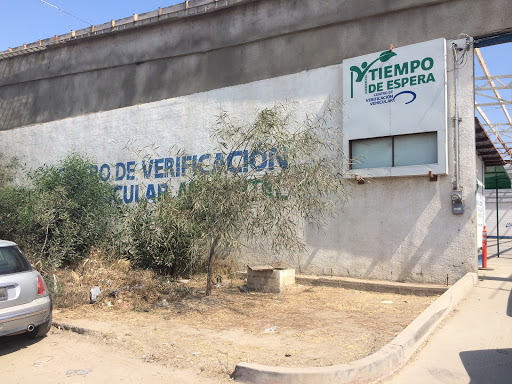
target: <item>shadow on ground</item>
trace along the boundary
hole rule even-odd
[[[21,334],[14,336],[6,336],[0,337],[0,357],[13,353],[26,348],[42,340],[44,338],[34,339],[29,338],[26,334]]]
[[[460,358],[471,380],[469,384],[485,384],[489,383],[498,384],[510,384],[512,381],[512,348],[499,349],[480,350],[460,352]],[[504,329],[503,332],[509,332]]]

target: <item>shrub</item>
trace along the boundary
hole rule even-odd
[[[30,186],[5,185],[0,191],[0,217],[2,217],[0,236],[16,241],[43,271],[66,265],[71,265],[89,253],[91,248],[106,241],[112,224],[119,212],[120,203],[114,198],[113,187],[109,182],[103,182],[96,173],[91,172],[92,162],[89,158],[73,152],[56,165],[40,167],[26,175],[31,182]]]
[[[18,163],[16,159],[7,160],[0,153],[0,239],[5,239],[23,243],[32,234],[31,205],[29,202],[30,196],[30,192],[29,188],[20,186],[14,184],[15,177],[15,173]]]
[[[201,265],[201,259],[191,252],[192,240],[197,237],[196,229],[186,223],[184,214],[187,210],[181,202],[169,194],[165,194],[157,203],[141,200],[128,216],[130,249],[128,257],[135,267],[151,269],[165,275],[178,276],[185,276],[198,270]]]

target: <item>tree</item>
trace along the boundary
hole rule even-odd
[[[211,294],[213,260],[222,253],[235,251],[242,241],[247,244],[256,245],[272,253],[290,253],[304,251],[305,243],[300,229],[303,224],[322,226],[326,218],[334,213],[334,208],[345,203],[347,196],[342,170],[343,156],[339,127],[332,126],[333,115],[338,110],[337,105],[331,104],[318,116],[307,116],[301,121],[292,107],[281,105],[267,108],[258,113],[255,121],[249,124],[240,123],[226,112],[220,115],[212,134],[212,141],[218,143],[218,148],[210,154],[208,160],[192,164],[192,172],[188,173],[186,187],[181,187],[178,194],[166,194],[156,201],[151,209],[152,220],[146,221],[147,227],[160,236],[159,241],[171,245],[167,251],[169,256],[162,259],[169,267],[184,250],[178,246],[185,246],[189,260],[207,259],[208,269],[206,295]]]

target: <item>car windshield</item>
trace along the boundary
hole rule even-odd
[[[31,270],[31,266],[26,259],[22,254],[18,248],[14,246],[7,247],[0,247],[0,275],[4,275],[14,273],[22,272]]]

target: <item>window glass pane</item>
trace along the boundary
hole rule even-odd
[[[6,247],[0,247],[0,275],[4,275],[14,273],[29,271],[31,268],[26,259],[16,247],[12,246]]]
[[[383,137],[385,138],[380,138],[351,141],[352,149],[352,157],[353,161],[352,168],[355,169],[367,168],[390,167],[392,166],[392,137]]]
[[[438,163],[437,146],[437,132],[431,132],[429,133],[425,133],[400,136],[395,136],[394,141],[394,166],[402,166],[428,164]]]

